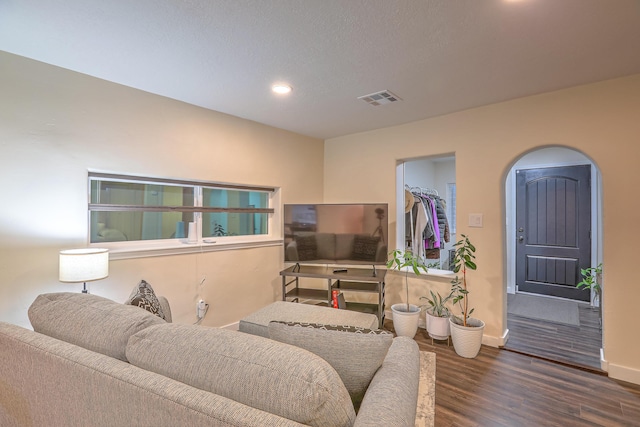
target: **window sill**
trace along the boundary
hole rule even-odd
[[[453,271],[437,269],[432,268],[428,268],[427,273],[421,272],[420,277],[429,278],[431,279],[436,278],[453,279],[457,275]],[[413,271],[412,267],[406,267],[399,270],[390,270],[397,274],[403,274],[407,272],[412,276],[417,276]]]
[[[243,249],[276,246],[281,246],[283,243],[283,239],[266,238],[257,240],[246,240],[238,239],[231,241],[221,241],[215,237],[207,238],[195,243],[188,243],[185,239],[177,240],[168,240],[149,242],[128,242],[125,248],[121,242],[115,243],[96,243],[90,244],[90,247],[100,247],[109,249],[109,254],[110,260],[115,260],[175,255]]]

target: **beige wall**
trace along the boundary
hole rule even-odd
[[[485,334],[489,343],[498,343],[505,330],[504,176],[519,156],[539,146],[560,145],[579,149],[593,160],[602,172],[605,281],[604,296],[604,344],[610,375],[640,384],[640,341],[631,338],[640,291],[625,268],[636,263],[632,243],[640,202],[636,195],[640,178],[638,137],[640,129],[640,75],[512,101],[386,129],[326,141],[323,155],[323,142],[230,116],[210,111],[0,52],[0,287],[0,320],[27,326],[26,310],[38,293],[76,290],[80,288],[57,282],[58,250],[87,245],[86,178],[87,169],[154,176],[261,184],[282,187],[282,203],[315,203],[323,199],[327,202],[389,202],[390,242],[395,242],[395,168],[398,160],[456,152],[459,232],[468,233],[478,247],[479,269],[470,277],[471,300],[478,316],[487,322]],[[93,283],[91,292],[117,300],[125,300],[133,286],[143,277],[171,300],[177,322],[194,322],[195,301],[199,291],[211,305],[204,325],[225,325],[279,297],[282,248],[276,247],[113,261],[109,278]],[[414,278],[411,299],[416,299],[431,286],[444,291],[448,282]],[[389,304],[400,300],[401,277],[393,275],[387,295]],[[469,213],[484,213],[484,228],[469,229],[465,222]],[[203,288],[197,289],[201,276],[208,277]]]
[[[456,165],[458,232],[468,234],[477,247],[478,270],[470,275],[470,298],[476,316],[486,321],[485,342],[498,346],[506,329],[505,298],[506,289],[504,184],[506,174],[514,162],[525,153],[538,147],[558,145],[578,149],[592,159],[601,171],[603,184],[604,275],[604,345],[610,376],[640,383],[640,340],[632,339],[640,291],[627,267],[637,264],[634,238],[640,211],[640,200],[637,196],[640,179],[640,74],[628,77],[492,105],[395,127],[338,138],[325,141],[325,202],[381,201],[390,203],[391,242],[395,242],[395,168],[399,160],[455,152]],[[413,279],[412,299],[425,294],[430,285],[445,291],[447,283]],[[389,283],[388,304],[398,302],[401,280],[397,277]],[[484,213],[484,228],[468,228],[469,213]],[[381,165],[378,169],[371,168],[370,164]]]
[[[281,203],[317,202],[322,200],[323,141],[295,134],[146,93],[9,54],[0,53],[0,201],[0,320],[28,327],[27,308],[39,293],[78,290],[83,286],[58,283],[58,250],[87,246],[87,169],[129,174],[242,183],[281,187]],[[198,292],[210,303],[210,310],[202,324],[215,326],[233,323],[248,313],[279,298],[280,288],[279,273],[283,259],[281,246],[262,248],[112,261],[108,278],[91,284],[92,293],[123,302],[140,279],[149,281],[157,292],[170,298],[176,321],[187,324],[195,321],[195,303]],[[203,276],[208,277],[202,289],[197,286]]]

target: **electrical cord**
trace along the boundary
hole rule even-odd
[[[205,280],[206,282],[207,277],[205,274],[200,281],[197,286],[198,298],[202,301],[201,294],[202,296]],[[199,245],[200,253],[196,253],[195,262],[195,267],[196,279],[199,271],[199,259],[203,252],[203,246],[202,244]],[[205,317],[207,313],[209,308],[209,304],[205,303],[204,311],[201,317],[199,316],[200,310],[197,311],[197,316],[198,320],[193,325],[199,325]],[[197,212],[194,216],[194,222],[198,222],[196,216],[199,214]]]
[[[209,303],[205,304],[205,309],[203,314],[201,318],[194,323],[192,324],[196,325],[199,325],[202,321],[206,315],[208,311],[209,307]]]

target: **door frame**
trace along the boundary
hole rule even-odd
[[[596,266],[602,259],[602,186],[600,173],[594,162],[580,151],[565,147],[557,146],[555,147],[542,147],[524,154],[517,158],[512,165],[507,174],[505,181],[506,225],[505,233],[506,241],[506,263],[507,293],[515,293],[516,277],[516,232],[515,228],[516,218],[515,202],[516,182],[516,170],[521,169],[584,165],[587,164],[591,166],[591,227],[592,234],[591,245],[591,265]],[[545,150],[554,150],[547,152],[557,158],[558,153],[567,155],[554,162],[550,155],[545,156]],[[595,295],[592,291],[590,302],[594,304]],[[533,160],[527,161],[528,156]]]

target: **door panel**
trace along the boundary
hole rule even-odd
[[[516,223],[518,240],[516,250],[516,280],[517,290],[521,291],[562,297],[589,302],[590,297],[589,292],[574,288],[580,279],[580,269],[590,266],[591,252],[590,230],[591,222],[590,165],[579,166],[516,170]]]

